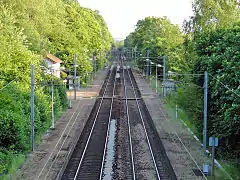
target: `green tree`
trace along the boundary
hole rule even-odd
[[[77,62],[79,66],[77,69],[77,75],[84,76],[88,71],[89,75],[93,69],[91,59],[93,51],[97,56],[97,64],[101,67],[106,60],[104,54],[111,48],[113,40],[111,35],[104,20],[98,11],[94,11],[90,9],[81,7],[77,1],[71,0],[0,0],[0,89],[5,85],[8,84],[7,88],[0,90],[0,173],[7,173],[15,154],[24,153],[30,150],[30,74],[31,64],[35,65],[36,84],[45,84],[49,84],[50,77],[43,74],[39,67],[44,57],[49,52],[63,60],[63,64],[67,69],[72,67],[74,54],[78,54]],[[43,87],[36,85],[35,102],[35,130],[36,136],[39,136],[47,130],[51,123],[51,89],[48,87]],[[58,117],[67,106],[66,90],[60,80],[54,80],[59,86],[55,87],[54,94],[54,104],[55,116]]]
[[[219,29],[210,33],[204,33],[196,38],[196,50],[199,58],[198,59],[196,69],[195,71],[199,73],[206,71],[210,74],[209,81],[209,95],[209,128],[211,133],[226,138],[225,147],[231,155],[239,157],[239,147],[238,143],[240,136],[240,117],[239,113],[240,107],[240,100],[238,96],[240,92],[239,88],[240,70],[239,72],[240,63],[239,59],[240,55],[239,53],[240,31],[240,24],[238,23],[232,27],[227,28],[223,29]],[[202,83],[201,78],[199,83]]]
[[[192,19],[193,29],[198,32],[199,31],[210,30],[214,29],[227,27],[231,25],[237,20],[240,18],[239,13],[239,7],[238,9],[239,2],[235,0],[195,0],[193,4],[193,6],[194,16],[190,19]]]
[[[181,32],[178,26],[171,23],[170,20],[165,17],[161,18],[152,17],[148,17],[143,20],[139,20],[136,26],[136,30],[127,37],[125,41],[125,47],[134,47],[143,54],[145,55],[147,50],[150,50],[150,56],[154,57],[163,56],[167,56],[167,63],[168,69],[178,72],[184,71],[186,69],[187,65],[183,58],[183,49],[182,45],[183,41],[183,37]],[[158,62],[162,64],[162,60],[154,60]]]

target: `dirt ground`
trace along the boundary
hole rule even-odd
[[[95,102],[95,96],[98,95],[100,88],[108,70],[105,70],[98,73],[91,85],[88,87],[87,92],[91,92],[86,94],[86,88],[79,90],[77,94],[77,100],[72,100],[72,109],[69,109],[61,115],[61,116],[56,122],[54,130],[49,130],[44,136],[41,143],[36,147],[34,152],[31,153],[26,161],[18,171],[13,179],[29,180],[44,179],[48,180],[53,179],[58,179],[63,172],[67,162],[79,137],[93,106]],[[73,99],[73,91],[70,98],[70,91],[67,98]]]
[[[204,154],[202,146],[194,139],[192,135],[187,129],[180,121],[176,120],[168,115],[164,109],[160,97],[156,94],[154,90],[150,88],[147,82],[142,76],[135,72],[134,75],[138,84],[139,88],[140,89],[144,100],[151,115],[157,130],[164,145],[164,147],[174,170],[176,175],[178,179],[185,180],[205,179],[207,178],[195,175],[194,171],[197,170],[199,174],[200,174],[204,163],[210,164],[209,160]]]

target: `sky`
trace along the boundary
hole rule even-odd
[[[130,33],[134,31],[137,21],[146,17],[151,16],[159,17],[166,16],[170,19],[173,24],[177,24],[181,27],[183,21],[193,14],[192,11],[192,0],[78,0],[81,6],[90,8],[94,10],[99,10],[101,15],[103,16],[114,39],[120,39],[118,40],[124,39]]]

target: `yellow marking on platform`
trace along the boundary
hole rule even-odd
[[[98,92],[80,92],[78,90],[76,94],[77,98],[89,98],[98,96]],[[69,92],[68,90],[67,95],[67,97],[72,99],[74,96],[74,92]]]

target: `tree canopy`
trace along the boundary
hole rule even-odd
[[[74,54],[78,54],[78,64],[83,64],[81,71],[83,73],[87,71],[91,73],[91,63],[89,59],[93,52],[97,53],[109,51],[113,41],[104,20],[98,11],[94,11],[90,9],[81,7],[78,2],[74,1],[52,0],[44,0],[40,1],[32,0],[2,0],[0,3],[2,9],[1,14],[2,18],[1,23],[7,30],[11,29],[18,33],[18,37],[14,34],[10,35],[12,39],[13,39],[27,50],[34,55],[40,55],[44,57],[46,53],[50,52],[63,60],[65,66],[68,67],[73,63],[73,58]],[[16,54],[16,58],[20,64],[24,64],[25,68],[30,67],[30,63],[26,64],[27,59],[19,61],[20,56]],[[35,62],[39,62],[41,60],[39,57],[35,56]],[[9,34],[14,32],[10,30]],[[6,64],[5,58],[2,58]],[[19,65],[14,66],[19,68]]]
[[[240,57],[239,53],[240,41],[240,14],[239,1],[235,0],[195,0],[193,3],[193,10],[194,14],[189,19],[184,21],[183,26],[183,32],[175,25],[174,25],[166,18],[149,17],[138,21],[135,31],[129,34],[125,41],[125,47],[134,48],[146,57],[146,50],[150,50],[150,56],[156,57],[165,55],[167,59],[167,69],[176,72],[199,74],[199,78],[181,78],[192,86],[188,87],[179,88],[175,94],[174,102],[177,102],[180,108],[186,112],[194,128],[202,135],[203,129],[203,78],[202,74],[207,71],[209,75],[208,112],[208,137],[215,135],[221,139],[220,148],[224,149],[222,152],[218,151],[217,155],[221,155],[224,158],[234,158],[239,159],[240,155],[239,153],[240,115],[240,103],[239,99],[240,87],[240,68]],[[138,65],[145,64],[144,60],[138,59]],[[161,64],[161,60],[154,60],[156,61]],[[236,173],[230,175],[237,177]],[[139,66],[141,69],[145,66]]]
[[[150,52],[150,56],[154,57],[167,56],[168,66],[168,70],[182,71],[186,67],[186,63],[182,56],[183,47],[182,49],[183,37],[180,28],[176,25],[172,24],[168,18],[164,17],[160,18],[152,17],[148,17],[138,21],[136,27],[135,31],[128,36],[125,40],[125,47],[135,48],[139,51],[145,56],[148,49]],[[163,63],[160,59],[158,63]]]
[[[31,64],[35,65],[35,136],[38,137],[50,127],[51,121],[51,90],[46,84],[44,87],[38,84],[43,83],[48,84],[50,78],[41,71],[39,65],[49,52],[62,60],[65,67],[71,71],[73,68],[73,60],[74,54],[78,54],[77,63],[78,64],[77,75],[84,76],[91,73],[93,69],[91,59],[93,52],[97,57],[97,67],[103,65],[106,60],[106,52],[110,50],[113,40],[111,35],[103,18],[99,12],[86,8],[81,7],[77,1],[73,0],[0,0],[0,103],[0,174],[7,173],[14,157],[19,154],[28,152],[30,149],[30,77]],[[54,88],[54,113],[56,120],[62,112],[67,106],[66,89],[60,80],[54,78],[54,84],[58,84]]]

